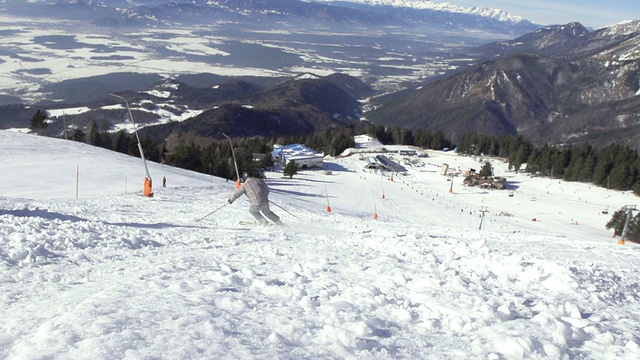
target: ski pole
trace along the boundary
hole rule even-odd
[[[199,219],[196,220],[196,222],[202,221],[203,220],[216,212],[224,207],[228,205],[228,203],[225,203],[225,204],[217,208],[209,213],[203,217]]]
[[[274,201],[269,200],[269,202],[281,209],[298,220],[302,220],[301,219],[285,209],[281,206],[276,203],[272,202]]]

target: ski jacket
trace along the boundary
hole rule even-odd
[[[249,177],[244,182],[241,186],[230,198],[232,202],[236,200],[244,194],[246,194],[251,204],[255,206],[264,204],[268,202],[269,189],[264,180],[259,178]]]

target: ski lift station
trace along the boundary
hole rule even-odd
[[[312,169],[322,169],[324,156],[323,154],[318,153],[302,144],[292,144],[283,146],[275,144],[272,154],[274,161],[284,167],[291,161],[294,161],[300,170]]]

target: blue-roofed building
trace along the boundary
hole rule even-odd
[[[324,155],[316,152],[302,144],[291,144],[286,146],[278,145],[274,145],[274,149],[272,155],[274,162],[284,167],[291,161],[294,161],[300,170],[313,169],[323,169],[323,163]]]

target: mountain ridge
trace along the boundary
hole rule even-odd
[[[427,3],[422,4],[366,1],[317,1],[281,0],[277,2],[260,0],[193,0],[187,1],[139,0],[135,2],[94,0],[80,2],[73,0],[48,0],[32,1],[26,4],[20,0],[5,0],[4,5],[7,10],[15,14],[72,19],[89,19],[100,26],[113,26],[172,25],[190,23],[202,23],[223,17],[236,21],[244,21],[250,18],[258,19],[279,18],[288,22],[296,19],[300,21],[329,22],[346,24],[393,25],[405,26],[409,23],[403,20],[408,8],[412,11],[413,25],[430,26],[437,22],[436,28],[446,26],[449,22],[477,29],[477,24],[472,19],[494,22],[493,26],[495,30],[510,32],[517,28],[530,30],[538,26],[527,20],[512,16],[498,9],[457,7],[449,4]],[[432,16],[437,13],[444,16]]]
[[[602,147],[612,143],[622,143],[639,150],[638,135],[640,120],[640,37],[636,21],[611,29],[602,29],[591,32],[578,23],[545,28],[510,41],[491,44],[478,48],[482,52],[486,52],[488,60],[464,70],[450,77],[392,97],[378,99],[366,116],[372,123],[412,128],[430,128],[443,130],[457,141],[461,139],[464,130],[498,137],[505,134],[526,136],[535,143],[571,144],[588,142],[597,147]]]
[[[409,8],[434,10],[477,15],[503,21],[515,23],[526,20],[523,17],[512,15],[506,11],[500,9],[481,6],[474,6],[470,7],[458,6],[445,2],[423,1],[389,0],[340,0],[343,2],[348,2],[371,5],[384,6],[405,7]],[[310,0],[317,2],[339,2],[336,0]]]
[[[322,78],[312,78],[292,79],[268,89],[253,92],[242,99],[225,102],[184,121],[152,126],[142,129],[141,134],[147,135],[156,140],[163,141],[172,135],[188,134],[203,137],[222,139],[224,133],[239,137],[297,135],[307,134],[339,125],[348,125],[359,118],[358,110],[359,102],[348,93],[364,96],[372,91],[362,84],[358,90],[354,85],[357,81],[341,75],[335,75]]]

